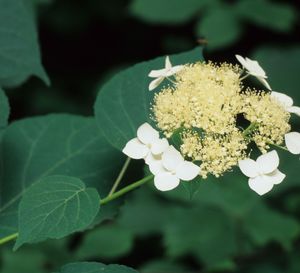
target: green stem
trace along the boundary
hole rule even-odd
[[[256,129],[257,125],[257,123],[255,122],[251,123],[243,132],[244,133],[242,133],[244,137],[247,137],[252,131]]]
[[[128,157],[125,162],[118,176],[113,185],[113,186],[110,191],[108,195],[109,196],[110,196],[115,192],[121,181],[129,165],[131,159]]]
[[[273,143],[268,143],[268,144],[276,147],[286,151],[289,151],[287,148]]]
[[[102,205],[106,204],[115,199],[140,186],[149,181],[153,178],[153,175],[150,175],[146,177],[133,183],[116,192],[109,195],[100,201],[100,205]],[[0,239],[0,245],[4,244],[17,238],[19,234],[17,233],[13,233],[15,234],[12,234]]]
[[[1,239],[0,240],[0,245],[4,244],[8,242],[17,238],[18,237],[18,233],[13,233],[15,234],[12,234]]]
[[[110,202],[111,201],[117,198],[134,189],[149,181],[153,178],[153,175],[148,175],[150,176],[144,177],[144,178],[133,183],[124,188],[109,196],[109,195],[100,201],[100,204],[103,205]]]

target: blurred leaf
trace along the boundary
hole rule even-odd
[[[108,193],[115,178],[115,170],[118,170],[121,166],[123,159],[119,152],[110,147],[99,132],[95,123],[94,119],[68,115],[51,115],[47,116],[30,118],[13,123],[7,128],[3,135],[1,151],[1,157],[4,173],[1,173],[1,187],[0,230],[0,238],[17,232],[17,211],[19,200],[30,185],[44,177],[51,175],[71,175],[83,180],[87,186],[97,188],[103,197]],[[114,202],[103,207],[98,220],[111,216],[115,211],[115,207],[118,206],[118,202]]]
[[[15,250],[25,243],[36,243],[50,238],[57,239],[64,237],[72,233],[86,229],[93,221],[99,211],[100,203],[100,198],[98,192],[93,188],[86,188],[85,184],[79,179],[72,177],[55,175],[43,178],[39,181],[28,188],[21,200],[19,206],[19,226],[19,234],[14,248]]]
[[[209,49],[213,50],[232,45],[232,44],[238,40],[241,34],[241,24],[238,19],[233,9],[228,7],[222,7],[216,8],[210,10],[203,15],[197,23],[195,31],[198,36],[202,37],[204,36],[207,41]]]
[[[149,72],[154,69],[158,69],[164,67],[164,63],[165,57],[160,57],[151,61],[140,63],[119,73],[115,76],[103,86],[98,95],[95,105],[95,111],[96,119],[100,128],[104,135],[111,144],[121,151],[130,138],[136,137],[136,132],[138,127],[145,122],[151,122],[150,115],[151,102],[155,93],[148,91],[148,86],[151,80],[148,76]],[[202,59],[202,52],[200,46],[193,50],[179,54],[170,56],[172,64],[175,65],[198,61]]]
[[[131,197],[127,199],[125,203],[120,210],[119,218],[118,216],[117,221],[124,229],[129,229],[133,232],[138,235],[147,235],[153,233],[161,232],[167,220],[167,216],[170,212],[171,205],[160,200],[155,192],[150,191],[147,187],[143,187],[131,195]]]
[[[74,263],[63,266],[59,272],[56,273],[137,273],[137,271],[136,271],[131,268],[121,265],[105,265],[100,263],[92,262],[83,262],[79,263]]]
[[[39,76],[45,83],[49,84],[49,80],[41,64],[37,33],[34,18],[32,13],[23,0],[0,0],[0,16],[1,20],[0,39],[0,84],[6,86],[14,86],[22,83],[31,75]]]
[[[285,93],[293,97],[295,101],[295,105],[300,105],[300,83],[299,79],[300,59],[300,47],[288,47],[276,48],[269,46],[258,48],[253,55],[255,59],[257,59],[265,70],[269,78],[269,81],[272,88],[274,90]]]
[[[244,215],[244,227],[247,232],[258,246],[262,246],[270,242],[275,241],[279,242],[284,247],[290,251],[293,240],[300,234],[300,225],[294,218],[272,210],[261,204],[259,204],[250,211]]]
[[[168,215],[168,222],[164,231],[165,235],[164,240],[168,255],[172,257],[176,257],[191,254],[197,257],[208,266],[211,266],[219,264],[231,257],[236,253],[237,249],[234,222],[221,211],[203,205],[202,207],[197,208],[195,207],[183,209],[179,209],[173,212],[172,215]]]
[[[8,100],[4,92],[0,86],[0,132],[5,126],[6,128],[8,118],[9,116],[9,112],[10,112]]]
[[[37,250],[27,249],[28,250],[23,250],[19,252],[5,251],[4,252],[2,258],[2,268],[1,273],[15,273],[19,272],[26,273],[44,273],[48,272],[44,269],[44,263],[45,265],[46,258],[44,254]]]
[[[196,15],[199,10],[203,8],[208,4],[209,0],[174,0],[171,2],[167,0],[150,0],[152,1],[144,0],[133,0],[129,8],[130,12],[134,15],[148,22],[155,23],[178,24],[183,23],[192,19]]]
[[[98,257],[104,258],[106,259],[119,257],[124,255],[128,253],[132,247],[133,243],[133,235],[130,230],[116,225],[104,225],[96,228],[85,235],[82,243],[76,252],[76,257],[83,259]]]
[[[289,31],[297,19],[297,15],[294,9],[290,4],[277,2],[273,2],[266,0],[241,0],[237,2],[237,8],[236,6],[237,11],[241,17],[246,19],[261,26],[266,27],[279,31],[285,31],[285,32]]]
[[[139,271],[142,273],[171,273],[169,272],[176,273],[184,273],[191,272],[191,270],[180,264],[175,261],[163,260],[153,260],[145,264],[141,267]]]

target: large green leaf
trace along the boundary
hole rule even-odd
[[[79,263],[75,263],[66,265],[60,269],[62,270],[56,273],[137,273],[137,271],[136,271],[131,268],[121,265],[106,265],[101,263],[91,262],[83,262]]]
[[[133,0],[130,6],[130,12],[136,16],[146,21],[154,23],[179,24],[192,19],[194,15],[196,15],[200,9],[206,6],[211,0],[207,1],[207,0],[198,1],[200,0],[174,0],[171,2],[167,0],[151,0],[153,1],[145,0]]]
[[[25,0],[0,0],[0,16],[1,20],[0,35],[0,85],[17,85],[22,83],[31,75],[36,75],[49,84],[49,80],[41,64],[39,48],[34,16],[28,7]]]
[[[76,177],[83,180],[87,186],[97,187],[102,198],[108,193],[123,161],[121,154],[110,146],[100,134],[93,118],[87,118],[69,115],[51,115],[42,117],[30,118],[16,122],[10,125],[3,134],[0,159],[2,162],[4,172],[0,174],[1,187],[0,212],[0,238],[11,234],[17,231],[17,214],[18,204],[20,199],[30,185],[44,177],[52,175],[68,175]],[[110,204],[104,206],[101,215],[107,215],[111,209]]]
[[[165,57],[161,57],[150,61],[141,63],[127,69],[113,77],[110,81],[104,85],[99,94],[95,106],[95,113],[97,122],[108,141],[115,147],[121,150],[124,147],[128,140],[136,136],[136,131],[139,126],[145,122],[151,122],[150,117],[150,109],[152,100],[155,92],[148,92],[148,86],[151,80],[148,76],[149,72],[154,69],[158,69],[164,67],[164,61]],[[193,50],[179,54],[170,56],[172,64],[175,65],[198,61],[202,60],[202,52],[200,47]]]
[[[0,131],[7,125],[7,121],[9,116],[9,106],[7,98],[3,90],[0,87]]]
[[[87,228],[94,220],[99,210],[100,204],[100,198],[98,192],[93,188],[86,188],[85,184],[80,180],[76,178],[65,176],[57,176],[46,177],[29,187],[23,196],[19,205],[19,235],[16,243],[14,249],[17,249],[25,243],[35,243],[45,240],[49,238],[58,239],[77,231]]]

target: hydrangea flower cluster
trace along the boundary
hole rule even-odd
[[[188,181],[192,180],[198,176],[205,179],[209,174],[219,177],[237,165],[248,178],[249,187],[260,195],[267,193],[277,184],[281,183],[286,175],[278,170],[279,162],[278,153],[270,147],[284,148],[294,154],[300,154],[300,133],[291,131],[289,122],[291,114],[300,115],[300,107],[294,106],[292,98],[284,94],[272,90],[267,80],[266,74],[258,62],[241,56],[235,55],[242,66],[224,63],[218,65],[210,62],[204,63],[199,62],[190,64],[180,65],[173,67],[168,56],[165,61],[165,68],[151,71],[148,76],[154,78],[149,85],[149,91],[156,89],[166,78],[171,84],[165,85],[155,94],[151,109],[152,113],[151,117],[155,124],[158,131],[146,123],[138,128],[137,137],[129,141],[123,150],[125,154],[132,158],[145,160],[154,176],[154,183],[157,188],[164,191],[173,189],[178,186],[181,180]],[[253,76],[259,80],[267,90],[258,90],[244,86],[243,80],[249,76]],[[249,147],[254,143],[262,154],[255,160],[250,158],[252,149]],[[159,132],[165,137],[160,139]]]

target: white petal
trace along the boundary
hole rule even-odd
[[[300,154],[300,133],[296,132],[292,132],[285,134],[285,143],[289,151],[293,154]]]
[[[148,165],[149,165],[155,162],[159,161],[163,160],[162,159],[161,155],[155,155],[150,152],[150,154],[149,152],[145,159],[145,163]]]
[[[166,69],[164,68],[162,69],[155,70],[149,71],[151,72],[147,75],[150,77],[154,78],[163,77],[165,74],[166,73]]]
[[[267,175],[264,175],[264,177],[269,178],[271,183],[275,184],[279,184],[283,181],[286,176],[285,174],[281,172],[277,169],[275,171]]]
[[[179,185],[180,181],[180,180],[177,176],[170,173],[170,172],[166,172],[164,173],[160,173],[154,176],[154,184],[157,189],[161,191],[167,191],[171,190],[175,188]]]
[[[154,129],[150,124],[146,123],[144,123],[138,128],[137,132],[137,136],[140,141],[145,144],[150,144],[154,142],[158,139],[159,139],[159,132]]]
[[[168,171],[163,167],[162,162],[163,161],[155,161],[149,164],[149,169],[152,174],[157,175],[160,173],[164,173]]]
[[[149,150],[145,144],[141,143],[136,137],[128,142],[122,151],[125,154],[129,157],[135,159],[141,159],[146,157],[149,152]]]
[[[168,77],[173,75],[177,73],[185,67],[182,65],[177,65],[179,66],[175,66],[170,69],[166,75]]]
[[[271,88],[268,82],[262,77],[256,76],[256,77],[267,89],[271,90]]]
[[[149,91],[152,91],[153,90],[160,85],[160,84],[164,79],[164,77],[160,77],[156,79],[154,79],[154,80],[150,82],[149,87],[148,86]]]
[[[249,71],[251,74],[258,77],[267,78],[265,71],[264,71],[257,61],[249,59],[250,58],[246,58],[247,63]]]
[[[260,195],[262,195],[270,191],[273,187],[273,183],[268,180],[269,179],[264,179],[263,176],[258,176],[254,178],[249,178],[248,183],[250,188],[254,191]]]
[[[253,177],[251,178],[258,176],[259,170],[257,163],[253,160],[249,158],[243,160],[240,160],[238,163],[239,167],[243,174],[247,176],[248,177]]]
[[[171,64],[169,56],[166,56],[165,63],[165,68],[166,70],[170,70],[172,68],[172,64]]]
[[[288,112],[293,113],[299,116],[300,116],[300,107],[296,106],[290,106],[292,107],[288,107],[287,110]]]
[[[179,164],[183,162],[184,160],[182,156],[179,151],[176,150],[173,146],[169,146],[167,150],[163,153],[162,158],[163,165],[167,170],[172,171],[176,171],[177,168]]]
[[[177,167],[176,172],[177,177],[181,179],[182,180],[189,181],[193,179],[198,175],[200,171],[200,167],[193,163],[188,161],[183,161],[185,162],[179,163],[181,164]]]
[[[156,155],[163,153],[169,146],[168,140],[165,138],[161,139],[158,139],[153,142],[152,141],[151,149],[151,153],[155,154]]]
[[[239,62],[240,62],[243,67],[246,67],[246,61],[243,57],[239,55],[235,55],[235,56]]]
[[[285,107],[291,107],[293,104],[293,99],[287,95],[279,92],[273,91],[272,91],[270,96],[277,100],[279,102]]]
[[[258,165],[260,172],[264,174],[268,174],[274,171],[278,168],[279,164],[279,160],[278,153],[274,150],[270,152],[269,152],[258,157],[256,161]]]

